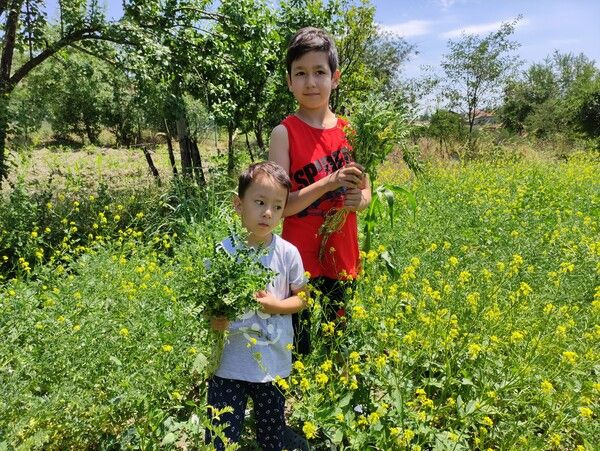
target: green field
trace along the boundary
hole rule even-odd
[[[418,206],[414,215],[398,198],[393,223],[384,211],[348,309],[352,318],[343,330],[321,321],[321,297],[317,292],[309,302],[313,319],[314,354],[295,363],[292,377],[278,382],[289,398],[289,423],[304,433],[317,449],[333,442],[341,449],[435,449],[440,450],[487,449],[592,450],[600,448],[600,164],[599,160],[576,152],[566,161],[515,158],[492,162],[429,164],[418,178],[399,164],[386,163],[379,173],[382,182],[400,184],[414,192]],[[227,184],[214,182],[204,190],[182,185],[156,187],[149,182],[116,187],[108,180],[88,184],[78,170],[57,190],[38,182],[34,190],[6,189],[0,210],[0,449],[98,449],[139,448],[190,449],[201,446],[207,423],[202,366],[209,349],[207,325],[178,294],[192,283],[201,283],[201,271],[192,266],[210,252],[211,238],[220,238],[234,222]],[[91,155],[92,166],[107,161]]]

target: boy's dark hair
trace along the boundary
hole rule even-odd
[[[330,69],[333,75],[338,68],[338,56],[336,47],[333,40],[324,30],[313,27],[306,27],[297,31],[292,37],[289,42],[287,50],[286,61],[288,75],[291,75],[291,68],[294,61],[300,58],[305,54],[312,51],[317,51],[326,52]]]
[[[245,193],[248,188],[256,179],[262,175],[268,176],[278,184],[287,190],[288,194],[291,188],[291,182],[289,177],[285,170],[278,164],[270,161],[265,161],[250,165],[247,169],[240,174],[238,181],[238,197],[243,198]]]

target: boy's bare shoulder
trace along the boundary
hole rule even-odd
[[[287,142],[288,135],[288,131],[284,124],[280,124],[275,127],[274,128],[271,133],[271,139],[275,138],[282,139],[284,138]]]
[[[282,124],[280,124],[274,128],[271,134],[269,146],[269,160],[273,161],[279,164],[287,171],[289,170],[289,159],[288,155],[289,149],[289,141],[287,128]]]

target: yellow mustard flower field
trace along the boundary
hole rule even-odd
[[[313,353],[294,362],[292,376],[276,381],[289,400],[288,423],[307,437],[314,449],[443,450],[596,450],[600,443],[600,161],[590,156],[575,154],[566,161],[522,160],[431,165],[417,178],[390,164],[381,168],[381,181],[400,184],[414,193],[417,207],[414,213],[397,199],[393,221],[384,209],[368,252],[363,252],[363,272],[349,287],[348,321],[333,324],[322,320],[323,294],[314,291],[307,299],[312,317]],[[1,201],[0,218],[0,449],[202,449],[207,421],[203,371],[211,347],[207,321],[179,294],[202,281],[202,269],[197,266],[234,222],[229,191],[217,183],[203,190],[182,186],[111,191],[106,185],[92,190],[67,184],[59,193],[42,189],[32,192],[18,186]],[[253,449],[251,432],[242,446]]]

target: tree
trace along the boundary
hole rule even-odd
[[[58,36],[49,30],[43,8],[43,0],[2,0],[0,4],[0,29],[3,33],[1,37],[0,74],[0,186],[7,173],[5,150],[9,117],[8,116],[10,97],[18,83],[30,74],[32,70],[64,48],[85,40],[117,39],[116,34],[112,34],[111,24],[107,22],[96,1],[87,3],[76,0],[64,0],[59,3],[61,21]],[[17,54],[28,55],[16,68],[12,68]]]
[[[182,96],[185,88],[182,74],[189,72],[193,66],[190,56],[198,52],[205,31],[199,25],[217,16],[204,10],[210,0],[176,0],[165,2],[158,0],[129,0],[123,3],[124,17],[115,23],[107,21],[97,1],[62,0],[57,3],[60,20],[58,33],[49,27],[42,6],[43,0],[0,0],[1,55],[0,60],[0,182],[6,177],[5,148],[7,133],[9,101],[15,87],[37,67],[63,49],[75,46],[90,54],[106,60],[119,60],[123,54],[130,64],[130,69],[142,78],[151,73],[157,74],[157,67],[168,68],[175,77],[172,83],[172,94],[183,104]],[[182,124],[180,140],[183,146],[185,156],[192,154],[185,127],[185,118],[180,117],[178,123]],[[14,71],[12,66],[17,56],[29,54]],[[118,44],[119,48],[105,44],[110,42]]]
[[[520,17],[514,21],[502,24],[498,30],[483,37],[464,33],[460,39],[448,41],[449,52],[443,56],[441,65],[446,76],[443,91],[451,106],[455,106],[462,109],[467,116],[469,128],[469,136],[471,138],[476,115],[484,102],[492,102],[500,92],[506,81],[513,73],[517,65],[517,61],[511,53],[519,44],[509,39],[513,32]]]
[[[580,131],[592,136],[587,121],[583,117],[594,118],[581,113],[584,105],[593,106],[593,97],[600,84],[600,73],[593,62],[584,55],[555,53],[547,57],[544,62],[531,65],[520,78],[512,80],[507,84],[504,93],[504,101],[499,113],[505,127],[514,132],[528,132],[540,138],[555,133],[564,133],[571,134],[575,131]]]
[[[460,115],[454,112],[446,110],[437,110],[430,118],[428,130],[428,135],[437,140],[438,140],[440,152],[442,151],[445,143],[446,153],[448,150],[448,143],[453,140],[459,140],[463,138],[464,132],[463,120]]]
[[[226,127],[228,135],[228,174],[234,173],[234,138],[237,131],[254,131],[258,142],[264,148],[262,141],[262,123],[265,115],[264,106],[267,96],[268,83],[280,57],[277,53],[279,42],[275,27],[275,15],[263,0],[222,0],[218,12],[223,18],[215,26],[206,42],[203,60],[198,69],[201,73],[200,82],[196,91],[204,92],[210,110],[218,124]]]

